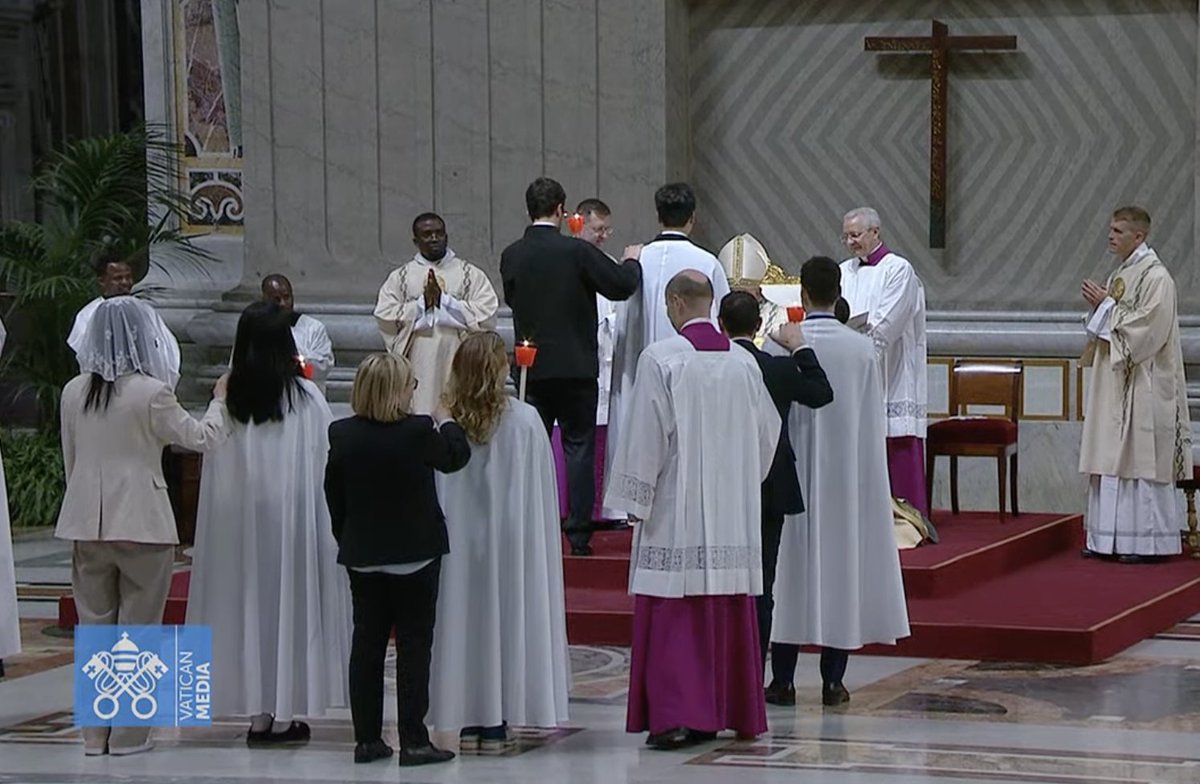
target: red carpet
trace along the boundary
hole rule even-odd
[[[866,652],[925,657],[1033,661],[1084,664],[1102,661],[1200,611],[1200,562],[1182,556],[1156,565],[1126,565],[1080,558],[1081,517],[1069,515],[1021,515],[1001,525],[995,515],[934,513],[942,543],[900,553],[913,634],[894,648],[881,646]],[[630,532],[597,533],[593,543],[596,554],[589,558],[565,557],[569,637],[572,643],[629,645],[633,602],[626,592]]]

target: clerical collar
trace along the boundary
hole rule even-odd
[[[664,229],[660,231],[660,235],[673,235],[685,237],[689,236],[687,233],[681,230],[673,229]]]
[[[1121,262],[1120,267],[1123,268],[1131,265],[1139,260],[1151,251],[1150,247],[1143,241],[1124,261]]]
[[[860,266],[875,266],[887,255],[892,253],[882,241],[877,248],[870,253],[864,258],[860,257]]]
[[[432,260],[425,257],[419,252],[416,254],[415,259],[424,263],[439,266],[456,257],[456,255],[452,249],[448,247],[441,259],[436,260]]]
[[[531,225],[534,226],[541,226],[555,228],[559,228],[559,224],[557,222],[548,220],[534,220]]]
[[[702,323],[713,325],[711,318],[705,317],[700,317],[689,320],[680,327],[680,331],[694,325]]]
[[[836,315],[830,312],[820,311],[808,311],[805,316],[805,320],[825,320],[830,319],[837,320]]]

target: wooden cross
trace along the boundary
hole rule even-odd
[[[937,20],[932,21],[932,36],[896,37],[865,37],[865,51],[878,52],[928,52],[932,55],[931,74],[930,198],[930,215],[929,242],[931,248],[945,248],[946,206],[948,67],[947,55],[950,50],[974,50],[978,51],[1015,50],[1017,46],[1017,36],[949,36],[947,25]]]

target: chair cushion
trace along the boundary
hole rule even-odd
[[[1017,442],[1018,429],[1015,422],[1001,418],[976,416],[963,416],[946,419],[929,425],[926,439],[931,443],[1007,445]]]

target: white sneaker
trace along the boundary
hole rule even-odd
[[[147,739],[145,742],[137,746],[125,748],[109,747],[109,754],[113,756],[127,756],[149,751],[154,748],[154,743],[152,739]]]

